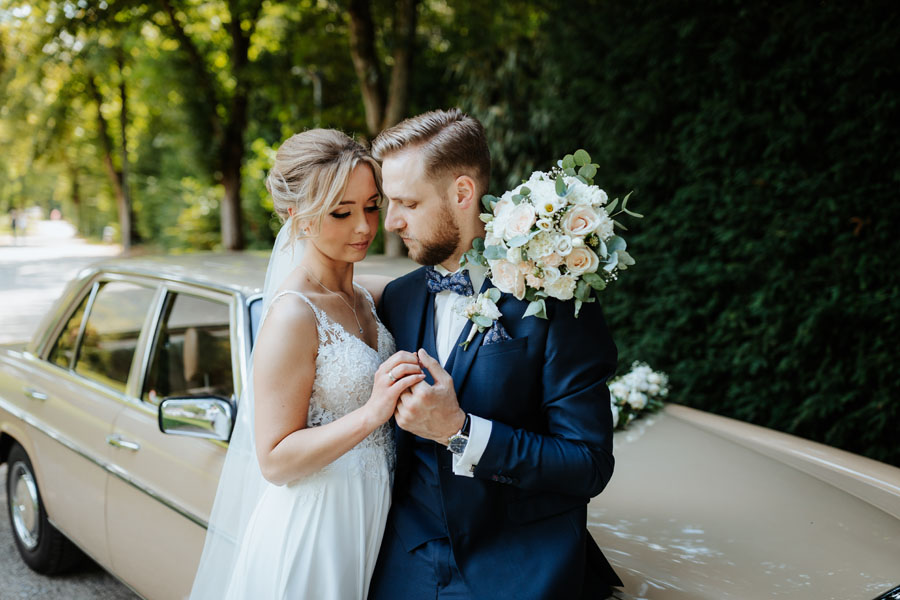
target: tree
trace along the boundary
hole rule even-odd
[[[241,204],[241,172],[245,151],[244,135],[248,124],[249,62],[250,40],[258,21],[263,0],[227,0],[224,14],[230,40],[230,49],[228,63],[230,78],[226,86],[216,77],[213,64],[203,54],[199,45],[186,29],[190,18],[186,10],[176,10],[169,0],[160,0],[166,16],[171,33],[178,42],[188,64],[190,79],[182,82],[186,89],[196,89],[206,108],[201,110],[215,146],[214,178],[224,186],[224,197],[221,209],[221,229],[223,246],[230,250],[243,249],[244,243]]]
[[[358,79],[365,112],[367,131],[370,139],[376,137],[379,132],[396,124],[406,117],[408,110],[416,30],[418,0],[398,0],[394,5],[392,67],[390,71],[390,79],[387,85],[382,74],[381,62],[376,51],[376,35],[370,0],[350,0],[348,9],[349,19],[349,40],[351,56]],[[398,257],[404,251],[398,235],[388,233],[385,237],[385,254]]]

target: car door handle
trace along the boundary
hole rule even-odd
[[[48,395],[33,388],[24,388],[24,392],[27,397],[34,400],[46,401],[48,399]]]
[[[123,439],[119,434],[114,434],[106,436],[106,440],[108,444],[114,447],[128,449],[134,451],[138,451],[141,447],[139,443]]]

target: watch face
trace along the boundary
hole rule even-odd
[[[448,449],[455,454],[462,454],[466,447],[468,440],[466,437],[459,435],[450,438],[448,445]]]

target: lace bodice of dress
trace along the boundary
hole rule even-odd
[[[314,427],[329,423],[347,414],[365,404],[371,395],[374,375],[379,365],[396,351],[393,338],[377,317],[373,300],[366,289],[354,284],[357,290],[365,296],[376,320],[378,332],[376,350],[346,330],[300,292],[291,290],[282,291],[272,299],[272,304],[283,296],[290,294],[298,296],[310,306],[316,316],[318,335],[318,348],[316,360],[316,371],[307,419],[307,427]],[[367,447],[377,447],[386,451],[393,457],[393,440],[389,425],[385,424],[367,437],[354,450]]]

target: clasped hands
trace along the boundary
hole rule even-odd
[[[416,353],[399,351],[388,360],[396,363],[388,374],[391,379],[394,368],[400,373],[410,368],[401,369],[401,365],[414,365],[429,372],[435,383],[429,384],[423,379],[405,389],[400,395],[395,408],[394,417],[400,428],[426,439],[433,440],[446,446],[450,437],[458,432],[464,424],[465,416],[459,405],[451,375],[444,369],[437,360],[429,355],[423,348]]]

